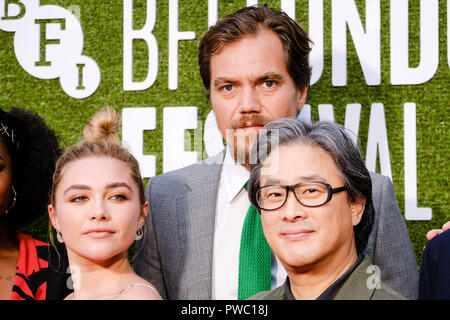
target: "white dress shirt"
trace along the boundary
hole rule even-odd
[[[216,206],[215,228],[214,235],[212,278],[212,299],[227,300],[236,300],[238,296],[239,255],[241,235],[244,222],[250,203],[247,192],[243,187],[249,178],[249,171],[242,166],[235,163],[227,147],[219,184]],[[278,259],[272,253],[272,289],[277,287],[283,284],[287,274]]]

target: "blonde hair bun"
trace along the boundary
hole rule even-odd
[[[120,126],[120,115],[111,107],[105,107],[99,111],[92,116],[88,124],[84,129],[83,133],[85,141],[92,142],[103,142],[120,144],[118,133]]]

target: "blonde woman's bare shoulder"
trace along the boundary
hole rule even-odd
[[[162,300],[162,298],[154,286],[148,282],[142,279],[141,281],[131,284],[122,289],[114,298],[117,300]]]

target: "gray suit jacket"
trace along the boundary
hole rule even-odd
[[[136,272],[155,286],[164,299],[212,299],[212,271],[214,228],[214,223],[216,208],[216,199],[221,172],[224,152],[213,157],[184,168],[153,177],[149,180],[146,190],[146,197],[149,204],[149,212],[147,216],[147,234],[138,246],[135,267]],[[365,252],[380,269],[382,281],[406,297],[416,300],[418,292],[418,270],[413,249],[403,217],[398,207],[392,183],[389,178],[376,174],[371,174],[373,185],[373,200],[375,212],[375,222]]]
[[[372,265],[369,257],[366,255],[361,263],[351,274],[339,290],[333,300],[404,300],[405,298],[400,294],[386,285],[382,281],[379,287],[375,286],[371,287],[367,286],[367,281],[371,274],[366,272],[368,267]],[[283,285],[273,290],[260,292],[249,298],[249,300],[284,300],[285,296],[286,284],[285,282]]]

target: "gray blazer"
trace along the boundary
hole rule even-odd
[[[216,199],[224,155],[224,151],[213,157],[184,168],[153,177],[149,180],[146,190],[146,197],[149,204],[149,211],[147,217],[147,233],[142,241],[138,244],[135,265],[136,272],[155,286],[164,299],[204,299],[208,300],[212,298],[212,269],[215,213],[216,209]],[[403,217],[398,207],[392,183],[389,178],[376,174],[371,174],[373,186],[373,201],[375,212],[375,222],[365,252],[380,269],[382,281],[407,298],[416,299],[418,292],[418,270],[412,245]]]
[[[386,285],[382,281],[379,287],[371,287],[367,286],[367,281],[371,274],[367,272],[367,268],[372,265],[370,258],[366,255],[361,263],[351,274],[338,291],[333,300],[404,300],[405,298],[400,294]],[[285,282],[283,285],[273,290],[260,292],[252,296],[247,300],[284,300],[285,296],[286,284]]]

